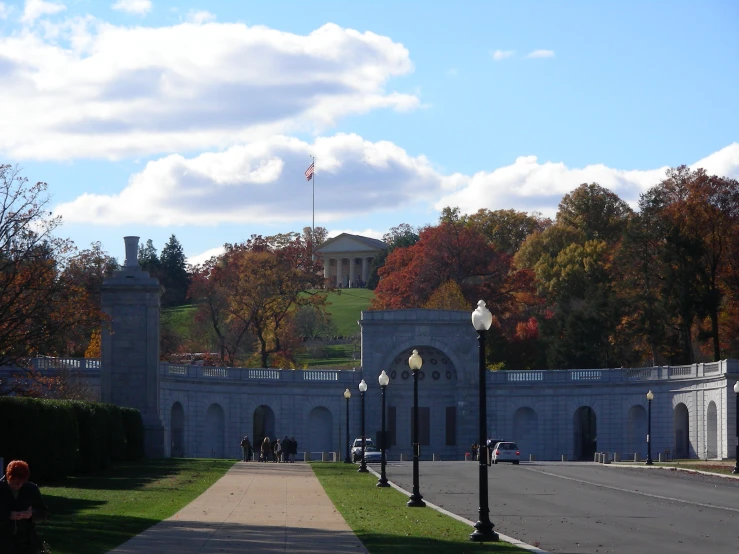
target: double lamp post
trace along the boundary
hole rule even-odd
[[[478,363],[479,391],[479,442],[480,448],[478,493],[479,497],[478,520],[474,526],[475,530],[470,536],[470,540],[477,542],[494,541],[500,540],[498,534],[494,532],[494,524],[490,521],[489,512],[487,470],[487,409],[485,347],[485,334],[492,324],[492,315],[485,305],[484,301],[480,300],[477,307],[472,313],[472,323],[478,335],[479,349]],[[413,377],[413,419],[412,423],[413,443],[413,486],[412,493],[407,503],[407,507],[425,507],[419,484],[419,460],[420,452],[418,406],[418,373],[422,366],[423,360],[415,348],[408,361]],[[390,380],[384,369],[377,380],[381,388],[382,400],[381,475],[376,486],[381,487],[389,486],[385,473],[387,440],[386,436],[385,393]],[[365,440],[364,394],[368,387],[363,379],[359,386],[362,399],[362,462],[359,471],[367,471],[364,458]],[[348,388],[343,395],[347,401],[347,462],[351,462],[349,453],[348,410],[348,400],[352,396]],[[737,396],[739,403],[739,392]]]

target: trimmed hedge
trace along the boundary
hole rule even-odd
[[[143,424],[138,410],[93,402],[65,401],[11,397],[0,397],[0,421],[5,422],[3,431],[0,435],[0,456],[4,458],[6,464],[14,459],[24,459],[30,464],[35,481],[53,481],[78,472],[88,473],[107,468],[113,462],[138,459],[144,456],[144,439]]]

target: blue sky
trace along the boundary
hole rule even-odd
[[[81,249],[98,239],[109,252],[122,260],[124,234],[151,238],[159,249],[174,232],[194,262],[226,242],[237,242],[252,235],[300,230],[311,223],[311,185],[302,176],[313,155],[317,156],[315,221],[335,234],[344,231],[379,237],[393,225],[435,223],[443,206],[459,206],[463,212],[507,208],[554,214],[561,196],[583,182],[598,182],[634,205],[640,193],[660,181],[666,167],[682,164],[705,167],[709,172],[739,178],[739,33],[739,2],[381,2],[181,2],[136,0],[0,1],[0,122],[0,163],[18,164],[29,179],[48,182],[53,211],[64,218],[59,234],[72,238]]]

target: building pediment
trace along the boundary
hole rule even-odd
[[[376,239],[345,233],[343,233],[327,241],[316,250],[317,253],[322,254],[344,253],[348,252],[355,253],[367,252],[369,254],[378,253],[388,248],[383,242]]]

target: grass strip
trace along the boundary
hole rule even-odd
[[[376,488],[377,477],[367,473],[357,473],[357,465],[338,463],[311,463],[312,468],[330,499],[357,536],[372,554],[430,554],[503,553],[510,554],[528,552],[504,542],[492,543],[473,543],[468,540],[474,528],[429,508],[406,508],[408,497],[391,488]]]
[[[171,516],[201,494],[233,466],[234,460],[192,459],[171,458],[118,464],[112,468],[96,474],[71,477],[57,483],[41,485],[41,492],[50,512],[50,519],[38,527],[41,537],[49,543],[54,554],[102,554],[119,545],[153,525]]]
[[[711,473],[730,475],[735,465],[735,461],[689,461],[666,462],[654,462],[654,467],[674,468],[678,468],[686,470],[696,470]]]

